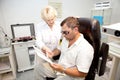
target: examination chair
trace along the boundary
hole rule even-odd
[[[99,53],[101,41],[101,38],[100,25],[98,21],[94,19],[90,18],[78,18],[79,22],[80,25],[79,30],[84,36],[87,41],[93,46],[94,50],[94,55],[93,60],[91,65],[87,76],[86,76],[85,80],[94,80],[95,76],[95,75],[97,72],[98,63],[99,59]]]
[[[95,79],[95,75],[98,73],[99,76],[103,75],[105,70],[105,66],[107,58],[108,50],[108,45],[106,43],[102,43],[102,47],[101,44],[101,38],[100,25],[98,21],[98,20],[90,18],[78,18],[79,23],[80,25],[79,30],[84,36],[87,41],[93,46],[94,50],[94,57],[92,62],[88,73],[85,79],[86,80],[93,80]],[[46,80],[54,80],[54,78],[50,78],[48,76]],[[101,62],[100,63],[100,64],[97,63]],[[104,55],[104,59],[103,57]]]
[[[84,36],[87,41],[93,46],[94,50],[94,55],[93,60],[88,73],[85,79],[86,80],[94,80],[95,78],[96,73],[99,77],[100,76],[104,75],[104,74],[106,66],[106,62],[107,60],[109,47],[108,44],[104,43],[101,43],[101,38],[100,25],[99,21],[95,19],[89,18],[78,18],[79,23],[80,25],[79,30]]]

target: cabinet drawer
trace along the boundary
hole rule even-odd
[[[36,43],[32,42],[30,43],[26,46],[31,47]]]
[[[24,49],[28,46],[25,44],[20,44],[18,45],[14,45],[14,48],[17,49]]]

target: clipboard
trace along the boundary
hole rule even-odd
[[[44,53],[39,49],[33,45],[33,47],[35,51],[38,56],[46,61],[51,64],[52,64],[54,63],[50,60],[52,59],[50,59],[44,55]]]

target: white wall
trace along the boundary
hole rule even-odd
[[[11,30],[10,25],[13,24],[29,23],[35,23],[35,26],[40,20],[40,10],[45,6],[48,4],[48,0],[0,0],[0,25],[4,26],[4,29],[5,27],[7,33],[11,38],[12,34],[11,36]],[[81,0],[61,0],[63,5],[62,6],[62,10],[63,14],[62,15],[62,19],[63,19],[68,16],[83,16],[81,17],[87,16],[85,17],[90,17],[90,11],[93,5],[92,1],[88,2],[88,0],[83,0],[85,1]],[[89,2],[89,6],[88,4]]]
[[[1,9],[2,8],[0,12],[1,12],[3,13],[2,18],[4,19],[0,20],[0,21],[4,20],[4,29],[6,26],[6,31],[9,36],[11,36],[11,30],[10,25],[13,24],[29,23],[33,23],[39,21],[40,17],[39,18],[40,14],[39,16],[40,12],[40,9],[47,4],[48,4],[48,1],[47,0],[41,1],[43,0],[2,0],[0,1],[1,5]]]
[[[93,1],[89,0],[64,0],[63,3],[63,17],[69,16],[71,15],[74,16],[72,15],[76,16],[85,17],[90,17],[91,9],[93,6]],[[88,4],[89,2],[89,6]]]
[[[0,29],[2,26],[2,30],[4,27],[4,30],[6,30],[4,26],[5,25],[5,21],[3,15],[2,6],[1,5],[1,1],[0,3]]]
[[[120,0],[111,0],[112,11],[111,22],[111,23],[115,23],[119,22],[120,24]]]
[[[10,25],[13,24],[31,23],[34,23],[36,25],[40,20],[40,12],[42,8],[48,4],[48,0],[0,0],[0,24],[5,30],[7,34],[11,37],[12,37],[11,30],[11,29]],[[97,2],[99,1],[97,0],[61,0],[62,2],[62,18],[60,19],[63,19],[68,16],[75,16],[86,17],[90,17],[91,15],[91,10],[93,7],[96,1]],[[120,15],[119,17],[120,12],[118,8],[119,8],[118,5],[120,4],[120,0],[109,0],[111,1],[114,8],[113,12],[112,10],[112,17],[111,15],[112,20],[111,18],[112,23],[119,22],[120,20]],[[103,0],[98,0],[101,1],[105,1]]]
[[[120,12],[119,8],[120,6],[120,0],[95,0],[93,1],[97,2],[110,1],[112,10],[111,19],[111,25],[112,23],[116,23],[120,22]]]

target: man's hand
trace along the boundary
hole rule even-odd
[[[62,73],[64,71],[64,67],[58,64],[54,63],[55,64],[50,64],[50,65],[53,69]]]

